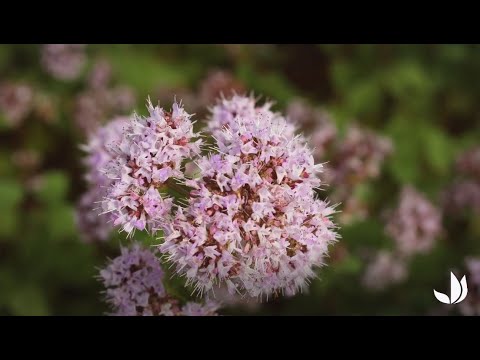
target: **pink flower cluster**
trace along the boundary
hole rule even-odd
[[[86,62],[85,45],[81,44],[48,44],[42,46],[41,62],[45,70],[58,80],[74,80],[79,76]]]
[[[221,138],[225,138],[224,133],[226,129],[232,132],[238,131],[240,127],[250,127],[256,122],[266,120],[265,126],[274,118],[279,116],[270,110],[273,103],[267,102],[261,106],[258,106],[253,96],[243,96],[234,94],[231,98],[221,98],[211,110],[211,116],[208,122],[208,128],[215,139]],[[288,137],[293,136],[295,129],[292,124],[286,123],[284,130],[288,132],[284,135]]]
[[[316,164],[304,137],[295,135],[295,127],[279,114],[272,112],[270,103],[259,106],[253,97],[235,95],[229,99],[222,98],[211,110],[208,126],[215,143],[208,155],[200,155],[202,141],[194,131],[191,117],[179,103],[174,103],[171,112],[148,102],[148,117],[134,115],[131,119],[118,121],[98,130],[85,149],[89,154],[86,161],[90,170],[86,180],[97,185],[84,195],[79,207],[102,197],[102,214],[108,214],[108,219],[132,236],[134,230],[163,231],[165,240],[158,248],[174,266],[178,274],[185,276],[198,293],[211,295],[226,288],[232,294],[257,298],[294,294],[305,289],[310,280],[315,277],[316,268],[322,266],[329,247],[337,238],[336,227],[330,218],[335,209],[317,197],[317,190],[321,184],[318,174],[322,172],[322,164]],[[178,305],[166,295],[161,280],[163,274],[155,256],[135,245],[132,250],[123,249],[121,257],[113,261],[101,274],[107,289],[107,298],[119,314],[127,315],[210,314],[216,310],[216,303]],[[188,195],[183,206],[174,203],[167,193],[173,190]],[[185,176],[188,161],[193,161],[200,172],[192,172],[193,178]],[[91,212],[92,218],[83,217],[83,226],[94,223],[96,212]],[[99,226],[96,237],[105,238],[109,232]],[[101,73],[96,83],[103,83]]]
[[[106,165],[104,170],[106,175],[112,182],[103,203],[104,211],[112,214],[114,225],[121,225],[124,230],[131,235],[135,229],[144,230],[157,230],[171,210],[172,204],[172,199],[160,194],[167,189],[165,185],[168,180],[173,178],[180,179],[184,177],[181,168],[183,160],[196,156],[200,151],[201,140],[192,141],[199,135],[193,132],[193,124],[190,120],[191,115],[185,112],[181,104],[175,102],[171,113],[158,106],[153,106],[149,101],[148,106],[149,116],[142,117],[135,114],[124,131],[121,141],[112,144],[110,151],[113,159]]]
[[[7,123],[12,126],[16,126],[20,124],[32,110],[34,94],[32,89],[29,85],[23,84],[18,84],[5,82],[0,84],[0,115],[3,115]]]
[[[408,274],[408,264],[412,257],[417,254],[424,254],[433,248],[435,242],[442,232],[441,217],[441,212],[426,197],[409,185],[402,190],[397,207],[388,214],[385,228],[385,232],[395,240],[395,248],[391,251],[380,250],[368,265],[364,274],[363,281],[364,285],[373,290],[378,290],[383,289],[389,285],[395,284],[404,281]]]
[[[80,229],[81,237],[85,242],[99,241],[103,241],[107,240],[112,230],[111,219],[102,213],[101,201],[103,200],[107,193],[108,188],[112,182],[101,170],[112,160],[112,155],[109,148],[120,142],[123,135],[124,129],[129,125],[129,119],[125,117],[117,117],[90,135],[88,142],[83,148],[87,155],[84,160],[87,171],[85,178],[88,185],[87,191],[83,194],[78,203],[75,216],[78,228]]]
[[[206,77],[200,84],[198,91],[198,95],[201,103],[206,105],[210,105],[215,102],[218,97],[222,95],[230,95],[234,92],[240,93],[244,91],[244,88],[241,82],[240,82],[230,73],[226,71],[222,70],[213,70],[208,73]]]
[[[186,180],[185,184],[193,189],[186,208],[179,208],[174,219],[165,228],[165,242],[159,247],[176,266],[177,272],[187,277],[187,282],[195,284],[195,289],[201,293],[226,285],[231,293],[238,292],[255,298],[283,293],[292,295],[305,288],[310,279],[315,276],[314,268],[323,265],[323,260],[329,245],[336,240],[335,226],[329,217],[335,210],[326,203],[316,198],[314,189],[321,185],[317,175],[322,169],[322,165],[315,164],[311,150],[307,148],[303,138],[294,136],[294,127],[283,118],[269,110],[270,103],[258,108],[251,97],[234,96],[231,100],[223,99],[213,108],[209,126],[216,140],[217,153],[201,157],[197,163],[201,171],[201,178]]]
[[[389,139],[357,125],[349,125],[344,136],[340,136],[332,118],[325,110],[311,105],[303,99],[295,99],[288,104],[287,113],[289,118],[302,126],[305,131],[312,133],[310,142],[314,148],[314,156],[316,161],[327,161],[323,178],[325,182],[334,186],[330,196],[333,201],[342,203],[342,212],[339,217],[339,221],[343,223],[349,223],[355,220],[365,218],[369,211],[367,204],[358,195],[357,189],[366,182],[378,177],[382,165],[393,149],[392,143]]]
[[[433,205],[421,194],[411,187],[405,187],[401,192],[399,205],[392,214],[390,214],[389,220],[386,226],[386,231],[396,242],[397,247],[400,253],[408,256],[418,253],[424,253],[432,248],[437,238],[442,233],[441,218],[440,211]]]
[[[121,248],[121,255],[110,262],[100,273],[99,277],[106,289],[105,294],[106,300],[114,311],[113,315],[126,316],[209,316],[216,315],[219,305],[208,299],[205,304],[190,302],[181,306],[178,300],[168,294],[163,284],[164,274],[158,259],[151,251],[143,248],[138,244],[134,243],[130,248]]]
[[[460,172],[464,174],[480,181],[480,146],[476,146],[468,150],[461,154],[457,160],[457,168]]]
[[[381,290],[390,285],[402,282],[407,278],[407,269],[406,264],[402,259],[397,257],[395,253],[383,250],[377,253],[372,261],[368,265],[363,278],[363,282],[366,287],[375,290]]]
[[[454,181],[444,192],[442,197],[444,210],[449,215],[456,215],[464,213],[465,211],[472,210],[476,213],[480,213],[480,147],[476,146],[466,151],[459,156],[456,162],[456,171],[460,178],[454,180]]]
[[[379,174],[381,165],[385,159],[392,151],[392,145],[389,139],[377,135],[372,132],[353,125],[348,130],[346,136],[338,146],[334,153],[330,168],[330,175],[332,179],[332,183],[340,185],[350,185],[367,179],[376,178]]]

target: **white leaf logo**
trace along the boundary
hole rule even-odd
[[[455,304],[459,303],[465,299],[468,293],[468,289],[467,285],[466,276],[463,276],[460,282],[458,280],[455,275],[451,271],[451,277],[450,298],[445,294],[438,292],[434,289],[434,294],[437,300],[443,303],[448,304]]]

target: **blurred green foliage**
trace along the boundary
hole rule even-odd
[[[22,315],[73,314],[101,314],[106,311],[95,276],[108,257],[117,256],[119,243],[127,243],[121,234],[105,245],[85,244],[80,241],[74,220],[74,204],[85,189],[79,144],[85,141],[83,134],[76,130],[72,120],[73,98],[84,86],[85,75],[96,58],[107,58],[112,65],[115,81],[133,87],[138,96],[137,111],[143,114],[145,98],[154,95],[159,88],[197,88],[209,69],[227,69],[250,90],[276,101],[276,109],[283,109],[294,97],[303,97],[331,112],[340,130],[354,121],[391,138],[396,150],[385,164],[381,178],[359,190],[378,216],[342,227],[340,244],[348,249],[347,255],[332,265],[322,269],[307,294],[290,299],[276,299],[260,308],[258,314],[426,314],[435,306],[431,289],[445,287],[449,269],[461,267],[465,255],[480,255],[480,231],[478,219],[473,218],[461,224],[453,224],[432,252],[414,258],[408,281],[379,293],[365,291],[359,280],[365,264],[361,255],[365,248],[390,248],[393,242],[384,233],[380,210],[394,205],[400,188],[406,184],[413,184],[435,202],[440,192],[454,178],[453,161],[459,153],[480,140],[480,47],[476,45],[131,45],[91,45],[87,47],[88,64],[80,80],[69,82],[56,81],[41,68],[38,45],[0,45],[0,81],[26,82],[55,98],[58,109],[54,121],[42,122],[33,115],[17,128],[9,126],[0,114],[0,314]],[[33,151],[40,160],[37,167],[25,168],[15,163],[13,153],[26,149]],[[189,296],[179,281],[170,285],[172,291],[183,297]],[[143,234],[144,241],[152,243],[156,241]],[[231,309],[227,313],[245,313],[239,309]]]

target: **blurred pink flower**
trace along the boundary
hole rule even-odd
[[[223,70],[214,70],[209,72],[204,80],[200,84],[198,95],[202,104],[205,106],[209,106],[213,104],[218,97],[222,95],[226,96],[230,96],[236,93],[243,93],[245,89],[242,83],[236,79],[231,73]]]
[[[421,194],[410,186],[405,186],[401,192],[398,206],[390,215],[386,227],[386,232],[395,240],[398,250],[403,254],[408,255],[412,255],[416,253],[427,253],[434,245],[435,241],[440,235],[442,231],[441,218],[441,212]]]
[[[46,71],[56,79],[65,81],[74,80],[79,77],[86,63],[85,45],[81,44],[47,44],[42,46],[41,53],[41,63]]]
[[[33,90],[28,84],[1,83],[0,86],[0,112],[10,126],[19,126],[32,109],[33,101]]]
[[[457,160],[457,168],[459,172],[463,174],[471,177],[480,183],[480,146],[476,146],[466,151],[459,156]]]
[[[404,260],[393,253],[383,250],[378,252],[372,262],[369,263],[365,272],[363,279],[363,284],[368,288],[374,290],[382,290],[390,285],[397,284],[405,280],[407,276],[407,268]]]

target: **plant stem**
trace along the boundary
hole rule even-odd
[[[166,183],[167,187],[181,195],[188,197],[190,195],[190,191],[184,186],[178,184],[172,179],[168,179]]]

